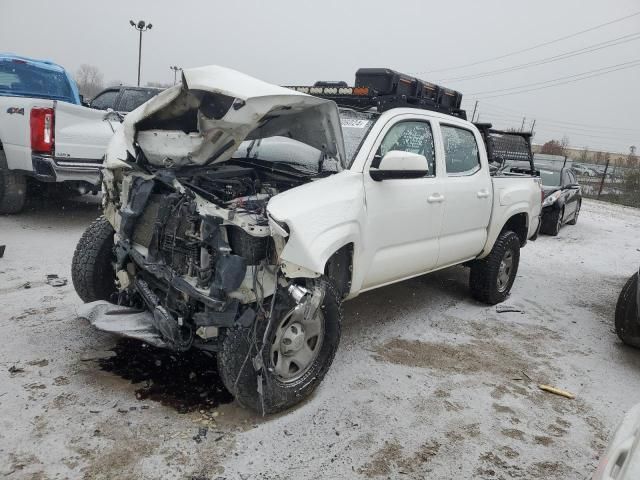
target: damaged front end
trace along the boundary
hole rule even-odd
[[[153,345],[183,351],[193,347],[226,353],[221,362],[226,385],[246,405],[258,408],[252,391],[258,391],[262,411],[275,411],[300,400],[300,382],[317,383],[332,360],[340,332],[330,325],[338,321],[338,300],[318,273],[290,263],[280,258],[290,232],[287,225],[269,216],[268,202],[279,193],[342,171],[345,152],[335,103],[274,86],[217,66],[184,71],[182,84],[167,90],[128,115],[109,146],[103,178],[103,213],[114,231],[113,268],[115,287],[109,297],[86,304],[79,314],[99,329],[142,340]],[[298,385],[290,400],[283,400],[282,392],[265,397],[266,386],[256,386],[256,374],[260,380],[270,375],[285,391],[295,379]],[[253,376],[245,380],[248,363]],[[252,385],[246,392],[242,388],[242,381]],[[337,305],[324,311],[329,300]]]

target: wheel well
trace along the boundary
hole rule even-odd
[[[526,244],[528,233],[528,218],[526,213],[520,213],[511,217],[502,228],[502,231],[509,230],[514,232],[519,237],[521,246],[522,247]]]
[[[354,247],[353,243],[349,243],[337,250],[326,262],[324,271],[325,275],[329,278],[335,288],[336,288],[341,299],[344,299],[349,293],[351,288],[353,264],[353,255]]]

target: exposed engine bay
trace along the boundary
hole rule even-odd
[[[153,174],[106,171],[105,176],[105,213],[116,229],[116,265],[117,293],[113,303],[131,308],[146,309],[152,312],[154,325],[170,348],[182,350],[217,337],[219,328],[251,324],[259,313],[265,298],[273,295],[279,282],[286,288],[287,283],[278,272],[277,248],[269,227],[266,206],[271,198],[281,192],[304,183],[310,179],[265,168],[244,166],[246,160],[238,159],[220,165],[172,170],[158,169]]]

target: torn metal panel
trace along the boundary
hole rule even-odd
[[[142,311],[132,308],[115,305],[106,301],[101,300],[82,305],[78,310],[78,318],[84,319],[90,322],[96,328],[102,331],[140,340],[151,345],[162,348],[169,348],[169,345],[161,337],[159,332],[154,325],[153,314],[147,310]]]

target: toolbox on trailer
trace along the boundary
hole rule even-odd
[[[343,82],[317,82],[312,86],[291,86],[287,87],[301,92],[333,100],[340,106],[362,109],[375,108],[380,112],[393,108],[403,107],[418,108],[440,112],[461,118],[466,119],[466,112],[461,109],[462,93],[386,68],[359,68],[355,74],[355,87],[349,87]]]

